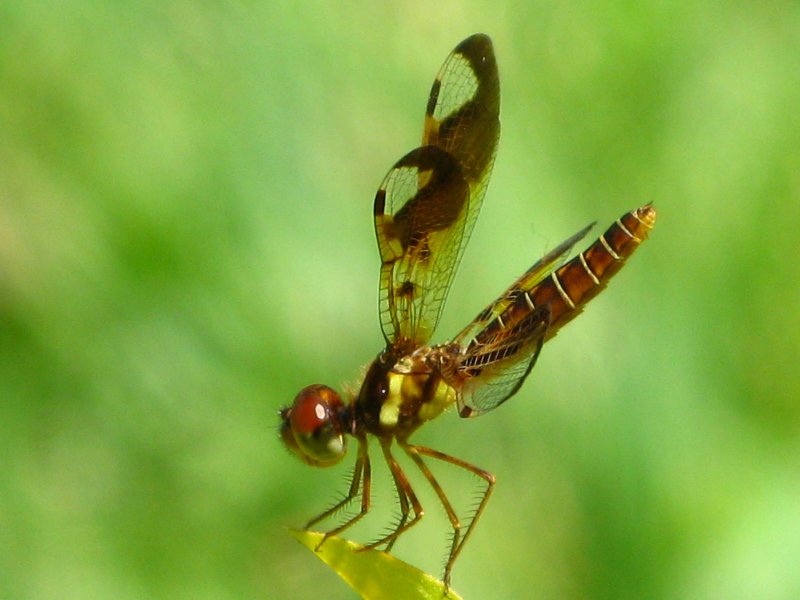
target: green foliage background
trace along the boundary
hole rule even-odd
[[[492,183],[440,327],[439,340],[453,334],[542,253],[593,219],[604,226],[623,212],[650,200],[660,211],[654,235],[599,299],[547,347],[523,391],[499,411],[465,423],[450,413],[421,431],[418,440],[486,467],[498,476],[497,493],[454,571],[453,585],[465,598],[800,598],[800,260],[800,4],[793,2],[386,3],[114,2],[39,3],[22,0],[0,10],[0,597],[39,600],[71,598],[350,598],[353,594],[284,531],[319,511],[343,488],[347,466],[317,472],[290,458],[276,439],[276,411],[307,383],[352,381],[381,347],[376,308],[377,257],[371,222],[371,199],[388,166],[418,143],[427,92],[438,67],[455,44],[477,30],[493,36],[501,72],[503,134]],[[429,494],[430,524],[397,543],[397,556],[439,574],[447,526]],[[373,521],[361,541],[377,535],[386,523]]]

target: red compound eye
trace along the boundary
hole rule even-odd
[[[323,385],[313,385],[305,388],[298,393],[292,406],[281,411],[282,424],[281,435],[285,445],[303,461],[314,466],[329,466],[338,462],[346,453],[346,443],[339,416],[343,407],[340,396],[331,388]]]

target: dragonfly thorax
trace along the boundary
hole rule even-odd
[[[397,358],[385,352],[378,356],[369,368],[356,401],[357,422],[361,424],[367,432],[380,437],[388,435],[404,439],[425,422],[436,417],[456,400],[456,391],[445,380],[440,369],[441,361],[437,352],[440,347],[423,347],[410,354]]]

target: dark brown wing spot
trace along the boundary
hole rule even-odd
[[[397,289],[397,295],[401,297],[409,298],[413,298],[416,285],[411,281],[406,279]]]
[[[454,224],[461,215],[469,198],[469,188],[463,177],[460,165],[452,155],[434,146],[424,146],[414,150],[396,164],[395,168],[413,167],[420,173],[429,173],[426,183],[416,193],[395,215],[394,220],[397,235],[404,248],[417,245],[432,232],[444,230]],[[376,205],[384,201],[384,198],[376,197]]]
[[[430,92],[428,103],[426,109],[426,115],[432,116],[435,110],[441,88],[441,81],[438,77],[434,82]]]
[[[379,189],[376,195],[373,209],[373,213],[376,217],[385,214],[386,194],[386,189]]]

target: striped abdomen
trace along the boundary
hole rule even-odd
[[[457,399],[460,417],[480,415],[493,409],[516,393],[533,366],[544,342],[556,335],[559,329],[577,315],[588,301],[600,292],[649,233],[655,222],[656,212],[649,204],[624,215],[614,223],[591,245],[559,268],[553,270],[588,231],[587,227],[566,240],[539,260],[493,303],[480,313],[472,323],[456,336],[454,343],[442,345],[434,363],[447,383],[458,390]],[[456,347],[457,356],[449,361],[451,347]]]
[[[537,307],[548,305],[550,310],[550,322],[546,339],[552,338],[562,326],[579,314],[585,304],[603,290],[609,280],[624,265],[626,260],[647,237],[655,222],[656,212],[652,206],[645,205],[626,214],[613,223],[594,243],[547,277],[528,292],[532,304]]]

